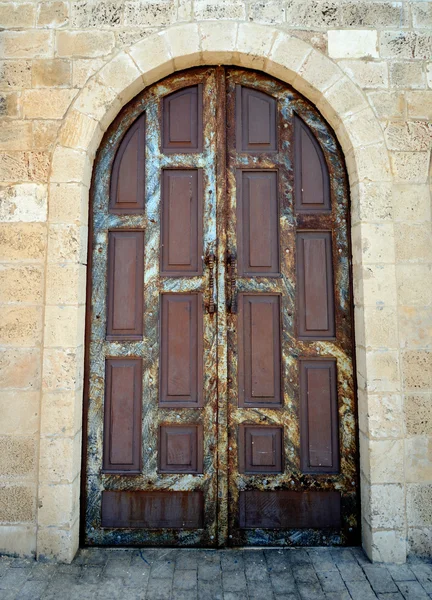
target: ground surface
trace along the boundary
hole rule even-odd
[[[173,549],[82,549],[71,565],[64,565],[0,557],[0,600],[7,600],[219,600],[368,600],[378,598],[382,600],[429,600],[432,596],[432,561],[413,559],[405,565],[372,565],[359,548],[343,549],[312,548],[308,549],[225,550],[221,551]]]

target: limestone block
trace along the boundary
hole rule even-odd
[[[396,267],[398,286],[398,297],[400,305],[411,306],[423,306],[430,305],[432,294],[432,269],[430,265],[414,264],[401,264]]]
[[[32,522],[35,517],[35,488],[21,485],[0,485],[0,521],[9,523]]]
[[[408,184],[394,184],[393,189],[394,205],[393,212],[395,220],[404,222],[408,221],[421,223],[431,220],[430,192],[428,184],[418,185],[410,183]]]
[[[86,187],[78,183],[67,183],[65,184],[51,184],[49,187],[49,219],[50,223],[77,224],[87,225],[88,209],[88,191]],[[76,113],[82,116],[82,113]]]
[[[57,140],[58,131],[61,124],[61,120],[32,120],[33,130],[33,148],[36,150],[52,150],[54,144]]]
[[[84,262],[87,251],[87,227],[71,224],[50,224],[48,235],[48,262],[62,262],[60,263],[69,262],[75,263]]]
[[[98,57],[110,54],[114,48],[115,42],[115,38],[113,32],[103,31],[58,31],[56,34],[56,41],[57,53],[59,57]]]
[[[41,303],[43,298],[43,271],[40,266],[28,265],[18,266],[7,264],[0,264],[0,303],[17,302],[26,303]]]
[[[417,2],[411,2],[411,11],[413,23],[413,27],[416,29],[426,29],[430,32],[432,28],[432,6],[430,2],[421,1]]]
[[[78,182],[88,186],[90,182],[91,174],[91,166],[89,157],[85,152],[59,146],[58,145],[53,155],[51,175],[51,182],[58,183]]]
[[[390,150],[425,151],[429,150],[432,145],[432,124],[422,121],[407,121],[403,123],[399,122],[389,122],[385,128],[385,134],[387,145]]]
[[[0,426],[0,435],[18,435],[31,436],[37,434],[39,429],[40,399],[39,391],[26,391],[20,390],[19,392],[15,391],[0,391],[0,413],[2,416]]]
[[[21,150],[31,150],[32,146],[32,125],[30,121],[16,120],[10,120],[8,121],[4,120],[0,129],[0,150],[10,151]]]
[[[236,50],[239,60],[239,64],[251,68],[263,69],[271,48],[275,39],[275,34],[266,27],[251,23],[253,24],[240,24],[237,37]]]
[[[123,2],[107,1],[93,1],[84,2],[72,2],[71,9],[71,16],[70,21],[73,28],[83,29],[92,28],[104,29],[120,25],[122,21],[123,7]]]
[[[396,309],[389,307],[382,306],[378,305],[364,307],[364,322],[365,348],[395,349],[398,347],[397,330],[397,316]]]
[[[47,264],[46,300],[47,304],[79,304],[85,302],[86,280],[86,273],[84,265],[74,264],[67,264],[62,263],[58,264]]]
[[[71,563],[79,547],[79,520],[77,519],[72,525],[70,529],[59,529],[55,527],[38,528],[38,542],[37,555],[39,560],[50,559],[54,559],[58,562]]]
[[[83,306],[78,307],[70,306],[47,306],[45,314],[45,328],[44,343],[45,347],[73,347],[82,345],[84,341],[85,307]]]
[[[369,477],[372,484],[403,483],[405,478],[404,469],[404,444],[403,440],[395,439],[389,440],[370,440],[369,444],[370,460],[370,470]],[[390,529],[391,525],[381,525],[370,523],[376,527],[386,527]],[[394,528],[399,525],[393,524]]]
[[[407,394],[405,397],[405,417],[406,431],[408,436],[428,436],[429,440],[432,436],[432,411],[430,410],[432,399],[432,394],[428,392],[427,393],[417,394]]]
[[[373,224],[363,223],[352,227],[353,256],[361,256],[361,260],[363,264],[374,263],[395,263],[393,224],[387,223],[377,223]]]
[[[170,28],[166,33],[165,39],[169,49],[169,53],[174,59],[174,66],[176,70],[187,68],[192,63],[199,64],[201,54],[199,30],[197,24],[189,24]]]
[[[278,0],[267,0],[265,3],[260,1],[251,3],[249,6],[249,19],[255,22],[273,24],[280,23],[284,23],[285,19],[285,9]]]
[[[351,29],[347,30],[328,30],[329,56],[333,58],[374,58],[378,57],[377,40],[377,32],[370,30],[358,30]]]
[[[432,62],[428,62],[430,63],[426,63],[426,71],[427,85],[430,87],[428,88],[432,88]]]
[[[32,87],[52,87],[71,86],[71,73],[72,69],[70,60],[65,59],[39,59],[32,62]]]
[[[121,104],[116,91],[98,82],[93,80],[82,90],[76,99],[73,108],[98,121],[102,131],[109,125],[111,121],[121,108]]]
[[[270,51],[269,57],[265,64],[265,71],[272,75],[290,83],[294,80],[300,68],[312,51],[310,45],[297,38],[287,35],[283,33],[279,33],[276,37]]]
[[[64,123],[60,131],[58,142],[63,146],[88,151],[92,154],[95,152],[102,136],[102,132],[96,120],[76,110],[72,109]]]
[[[368,416],[368,430],[371,438],[398,438],[402,437],[404,433],[403,402],[402,397],[398,394],[387,394],[381,395],[369,394],[367,397],[367,408],[362,412]]]
[[[418,392],[425,391],[429,391],[432,386],[432,352],[427,350],[406,350],[402,352],[402,374],[404,382],[404,386],[405,390],[412,390]]]
[[[42,308],[33,306],[7,305],[9,306],[3,306],[1,310],[2,316],[0,323],[0,343],[2,346],[29,347],[39,346],[41,342],[42,324]]]
[[[0,117],[21,117],[20,102],[20,95],[16,92],[9,93],[7,92],[0,92]]]
[[[404,489],[402,485],[376,485],[371,485],[370,492],[370,524],[373,529],[402,529],[405,525],[405,512]]]
[[[350,116],[349,116],[343,120],[343,129],[349,137],[351,143],[354,147],[378,143],[382,142],[383,132],[371,108],[367,108]],[[336,128],[337,135],[340,129],[341,128]]]
[[[398,223],[395,227],[396,255],[397,262],[415,261],[418,262],[432,262],[432,248],[431,239],[432,235],[431,224],[408,224]]]
[[[37,181],[46,182],[48,175],[50,158],[47,152],[33,152],[11,151],[6,153],[0,154],[0,181],[9,182],[32,181]]]
[[[35,438],[22,436],[18,437],[8,436],[0,436],[0,475],[12,477],[29,477],[33,478],[35,476],[36,460],[36,447]]]
[[[68,527],[78,518],[79,496],[79,478],[77,477],[74,483],[57,485],[43,484],[39,487],[39,498],[38,525],[43,527],[62,526]]]
[[[403,92],[389,91],[379,91],[377,92],[372,92],[368,94],[373,110],[379,119],[395,119],[403,117],[405,106],[405,98]]]
[[[151,0],[144,3],[137,1],[129,1],[125,3],[124,24],[127,26],[141,26],[146,27],[151,26],[156,27],[167,26],[176,21],[176,8],[174,0],[165,1]]]
[[[419,483],[426,482],[430,484],[432,480],[432,437],[426,436],[416,436],[414,437],[408,437],[405,441],[405,460],[406,482]],[[424,507],[427,515],[427,521],[422,522],[420,521],[410,523],[413,525],[429,525],[432,517],[430,513],[432,509]],[[413,512],[408,508],[408,514]]]
[[[353,269],[354,293],[357,302],[370,305],[376,304],[394,306],[397,304],[396,280],[395,270],[395,266],[390,264],[379,264],[373,265],[371,264],[366,266],[354,265]]]
[[[428,527],[421,528],[408,528],[408,545],[409,553],[414,555],[421,556],[428,558],[432,555],[432,528]]]
[[[34,26],[35,14],[36,9],[35,4],[31,3],[14,4],[10,3],[0,3],[0,19],[1,27],[5,29],[22,28],[31,28]]]
[[[0,260],[15,261],[19,260],[34,261],[43,261],[47,244],[47,232],[45,224],[39,223],[0,223]]]
[[[364,89],[377,88],[388,88],[388,66],[385,61],[361,60],[343,60],[338,62],[338,64],[350,78],[352,80],[360,87]]]
[[[356,186],[353,186],[351,190],[351,204],[352,220],[353,224],[359,221],[373,222],[382,221],[391,221],[393,214],[393,207],[392,188],[391,183],[362,182]]]
[[[23,109],[25,118],[60,119],[63,117],[77,93],[77,90],[71,89],[38,89],[25,91],[23,95]]]
[[[82,351],[78,352],[74,349],[69,349],[49,348],[44,350],[43,369],[43,389],[49,391],[63,391],[75,390],[81,387],[82,383],[82,368],[81,359]]]
[[[177,13],[177,17],[176,22],[187,21],[192,21],[192,3],[188,0],[178,0]]]
[[[426,91],[410,91],[406,93],[407,106],[408,112],[408,117],[413,118],[425,119],[431,122],[432,118],[432,90],[428,90]]]
[[[337,3],[333,2],[318,0],[319,1],[309,0],[305,1],[299,0],[288,0],[286,11],[286,21],[292,26],[297,26],[307,28],[327,28],[339,25],[339,10]]]
[[[49,437],[41,437],[40,444],[40,452],[39,475],[40,481],[44,483],[71,483],[78,477],[80,470],[80,454],[79,443],[82,436],[78,435],[73,438]]]
[[[352,175],[360,182],[365,181],[380,181],[382,182],[391,180],[391,175],[388,154],[387,150],[384,144],[377,144],[365,147],[361,146],[353,149],[351,153],[358,172]],[[348,162],[350,155],[347,155]]]
[[[417,59],[430,60],[432,45],[432,37],[427,33],[411,31],[400,31],[394,31],[382,32],[380,35],[380,56],[390,58]]]
[[[358,1],[354,2],[342,3],[340,9],[340,22],[343,27],[364,27],[373,28],[396,27],[401,28],[409,25],[408,16],[408,11],[403,2],[377,2]]]
[[[29,88],[32,84],[31,79],[31,61],[27,60],[9,60],[0,62],[0,89],[5,90]]]
[[[370,549],[368,553],[369,558],[374,562],[394,563],[399,564],[406,562],[407,549],[406,540],[406,534],[405,529],[401,530],[381,531],[374,531],[372,534],[372,540]]]
[[[103,66],[104,60],[100,58],[96,58],[94,59],[74,59],[72,63],[72,83],[73,87],[83,88],[85,84],[91,76]]]
[[[154,34],[159,30],[155,27],[149,27],[136,29],[131,26],[127,28],[114,29],[116,40],[116,47],[127,51],[135,44]],[[165,32],[169,34],[172,28],[170,26]],[[179,23],[182,19],[177,19],[175,23]],[[189,7],[191,10],[191,6],[189,3]]]
[[[36,30],[29,30],[25,31],[0,31],[0,54],[5,58],[41,58],[45,57],[49,58],[53,56],[54,48],[51,32]]]
[[[143,89],[144,85],[144,81],[141,73],[129,55],[124,52],[120,52],[115,58],[110,61],[101,69],[97,75],[97,80],[116,91],[121,102],[125,103],[131,99]]]
[[[326,118],[336,131],[338,129],[338,139],[343,148],[344,152],[348,153],[353,144],[349,134],[344,125],[344,116],[359,112],[361,110],[368,108],[367,102],[358,87],[347,77],[344,76],[328,89],[324,91],[323,97],[317,103],[317,108]]]
[[[0,222],[44,222],[47,218],[47,186],[39,184],[26,183],[13,186],[3,187],[0,186]]]
[[[418,349],[423,348],[432,349],[432,311],[430,307],[400,306],[398,316],[399,339],[400,347],[403,348]]]
[[[390,62],[390,83],[391,87],[402,89],[409,89],[426,88],[426,79],[422,64],[418,61],[416,62],[412,61],[410,62],[407,61],[403,62]]]
[[[68,24],[69,8],[69,2],[53,1],[44,1],[39,3],[38,8],[37,23],[38,27],[57,28],[64,26]]]
[[[424,151],[422,152],[392,152],[390,155],[391,164],[395,179],[398,182],[427,183],[428,178],[429,162],[429,151]]]
[[[82,390],[76,391],[46,392],[42,394],[41,417],[41,435],[46,436],[58,435],[74,437],[80,431],[82,424]]]
[[[199,23],[199,29],[201,41],[202,57],[205,64],[222,63],[231,64],[233,60],[238,30],[238,23],[226,22],[219,21],[219,22]]]
[[[245,3],[241,0],[194,0],[194,19],[199,22],[205,20],[214,20],[216,21],[229,19],[238,20],[245,20]]]
[[[399,371],[399,357],[397,352],[393,351],[383,351],[375,350],[366,352],[366,358],[367,378],[366,382],[367,390],[372,393],[389,392],[400,392],[401,385]]]
[[[11,555],[30,557],[36,554],[36,525],[19,525],[0,525],[0,552]]]
[[[155,34],[137,43],[130,49],[129,53],[138,67],[144,75],[144,83],[148,85],[174,72],[174,65],[168,44],[169,35],[165,32]]]

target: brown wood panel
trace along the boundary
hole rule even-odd
[[[283,458],[282,451],[283,431],[282,427],[260,426],[243,424],[239,426],[238,448],[239,452],[239,473],[281,473],[283,470]]]
[[[239,496],[239,519],[241,528],[257,528],[270,529],[293,528],[297,529],[306,528],[339,528],[341,524],[341,497],[339,492],[333,491],[308,491],[304,492],[290,491],[240,491]]]
[[[277,178],[277,171],[239,171],[237,173],[237,233],[238,267],[239,275],[256,275],[275,276],[279,274],[279,210]]]
[[[200,152],[202,149],[203,127],[203,121],[202,112],[203,108],[202,93],[202,84],[191,86],[166,96],[163,100],[163,150],[165,153],[176,152]]]
[[[161,275],[197,275],[202,273],[203,231],[203,204],[202,171],[190,169],[185,170],[175,169],[167,169],[163,171],[162,190],[162,232]]]
[[[325,212],[331,210],[329,173],[325,158],[322,150],[312,131],[309,128],[299,117],[294,116],[294,165],[296,208],[298,212]]]
[[[236,89],[236,140],[237,152],[266,151],[268,152],[277,150],[277,104],[275,98],[261,91],[243,86],[237,84]]]
[[[168,528],[195,529],[203,527],[204,500],[202,491],[193,492],[165,491],[102,491],[102,527],[109,528],[142,528],[153,529]]]
[[[300,398],[301,454],[301,470],[306,473],[337,473],[339,469],[338,416],[337,395],[336,360],[316,359],[318,360],[300,360]]]
[[[238,363],[239,407],[256,406],[281,405],[281,351],[280,296],[267,294],[239,294],[238,341]]]
[[[138,213],[144,211],[145,193],[145,115],[142,115],[128,131],[121,143],[115,157],[112,170],[111,180],[109,209],[111,213],[121,214]]]
[[[335,313],[332,256],[332,234],[328,231],[314,231],[310,232],[298,232],[297,237],[297,290],[298,333],[299,337],[322,339],[335,336]]]
[[[141,339],[143,334],[143,292],[144,270],[144,231],[132,231],[118,230],[108,232],[107,315],[107,340],[120,340]]]
[[[114,472],[126,474],[132,472],[139,472],[141,468],[141,421],[142,399],[142,359],[130,359],[111,358],[106,360],[105,382],[103,460],[103,470],[107,472]]]
[[[197,407],[202,406],[203,394],[203,370],[202,366],[203,354],[203,344],[202,335],[203,325],[202,294],[162,294],[161,307],[161,351],[160,374],[160,404],[165,406],[180,407]]]
[[[202,425],[198,424],[192,425],[182,425],[169,424],[160,426],[159,437],[159,468],[160,472],[173,473],[203,473],[203,432]]]

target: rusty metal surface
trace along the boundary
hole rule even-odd
[[[93,230],[91,266],[87,362],[88,386],[85,503],[84,543],[91,545],[181,545],[185,546],[240,545],[334,545],[358,543],[359,523],[355,395],[353,375],[353,345],[347,181],[341,152],[334,135],[313,106],[291,88],[266,76],[244,70],[207,67],[177,74],[147,89],[126,106],[107,132],[97,155],[94,172],[91,213]],[[280,293],[282,308],[283,409],[237,407],[237,315],[229,310],[227,299],[234,291],[227,266],[228,256],[236,257],[236,169],[275,169],[279,170],[281,277],[237,277],[235,293]],[[215,313],[204,312],[204,409],[162,409],[158,406],[160,293],[203,293],[206,308],[214,301]],[[204,228],[203,276],[161,277],[160,268],[161,169],[166,168],[203,168]],[[103,421],[106,357],[139,357],[143,358],[142,474],[127,477],[102,473]],[[299,384],[299,357],[314,358],[318,356],[336,358],[341,462],[339,474],[303,474],[300,467]],[[296,285],[295,264],[295,236],[297,229],[323,229],[332,230],[337,339],[320,341],[297,339],[295,332]],[[107,233],[114,229],[143,229],[145,233],[144,296],[144,339],[126,342],[106,341]],[[342,530],[295,529],[291,530],[240,529],[238,510],[238,492],[247,490],[338,491],[342,494]],[[205,504],[204,528],[195,530],[141,529],[105,529],[101,527],[101,492],[118,490],[203,491]],[[109,212],[110,174],[115,154],[125,133],[142,113],[146,112],[146,200],[144,214],[117,215]],[[328,214],[297,214],[294,207],[293,114],[299,115],[315,135],[323,151],[330,174],[332,212]],[[277,99],[279,151],[266,154],[237,154],[235,147],[235,84],[261,90]],[[182,87],[203,84],[204,147],[200,154],[163,153],[161,147],[162,98]],[[158,473],[157,439],[160,423],[201,423],[204,433],[204,471],[203,475]],[[238,471],[237,428],[242,423],[284,426],[285,471],[281,474],[247,475]],[[214,255],[212,269],[208,270],[208,256]]]

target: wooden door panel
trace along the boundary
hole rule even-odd
[[[107,339],[117,340],[140,339],[143,334],[143,286],[144,274],[143,270],[144,260],[144,233],[140,231],[110,231],[108,235],[108,287],[107,310]]]
[[[273,97],[263,92],[239,85],[237,88],[237,103],[236,116],[237,138],[237,152],[265,151],[269,152],[277,150],[276,102]]]
[[[161,425],[160,429],[159,444],[160,471],[168,473],[203,473],[203,431],[202,427],[199,423],[198,425]]]
[[[335,336],[334,299],[331,232],[326,231],[320,232],[311,231],[297,233],[297,265],[298,299],[297,309],[298,315],[298,332],[300,337],[313,337],[321,339]]]
[[[103,470],[107,472],[125,473],[130,472],[139,472],[141,465],[141,415],[142,393],[142,361],[138,359],[116,359],[106,359],[106,388],[104,422]]]
[[[239,454],[239,471],[243,473],[280,473],[283,469],[283,432],[282,428],[267,426],[263,427],[252,425],[242,424],[239,428],[239,438],[238,442]]]
[[[279,274],[279,222],[277,174],[275,171],[238,171],[237,176],[237,217],[238,271],[239,275],[256,275],[275,276]]]
[[[203,125],[203,115],[202,84],[198,84],[175,92],[165,97],[163,101],[163,151],[167,153],[172,152],[198,152],[202,150]]]
[[[161,274],[178,276],[182,274],[197,275],[202,274],[202,237],[203,225],[202,220],[203,216],[202,205],[203,201],[202,192],[202,170],[190,169],[186,170],[174,169],[170,170],[166,169],[163,173],[162,190],[162,225]]]

